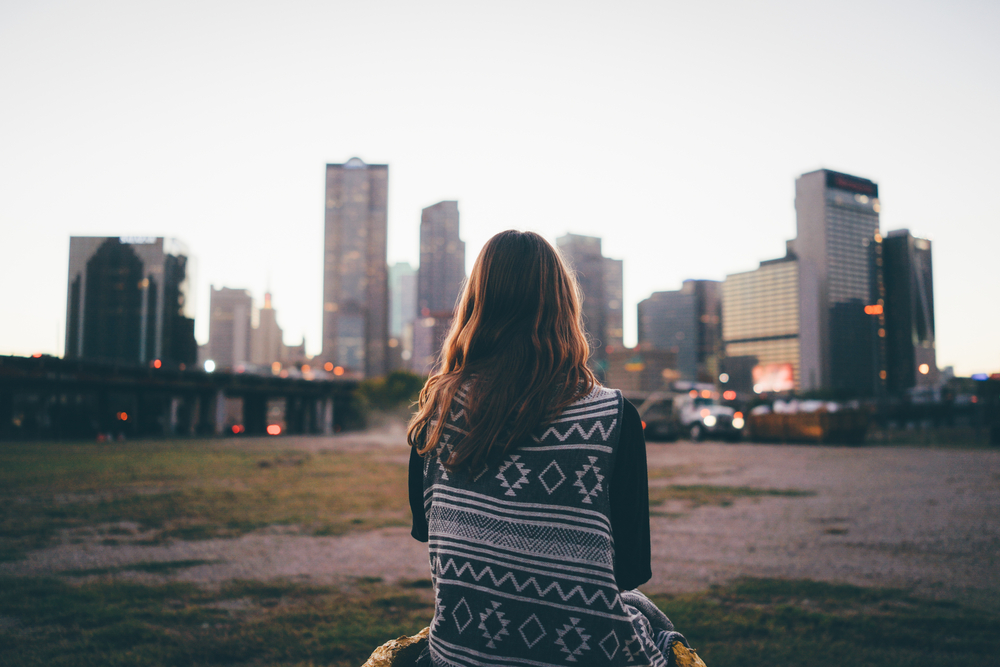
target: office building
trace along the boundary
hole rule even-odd
[[[213,361],[217,370],[232,370],[251,362],[252,344],[252,322],[253,306],[251,293],[247,290],[222,287],[217,289],[212,285],[210,299],[210,308],[208,358]]]
[[[591,344],[591,366],[600,379],[604,377],[607,367],[607,355],[622,343],[622,298],[623,290],[621,261],[603,257],[600,238],[573,234],[568,234],[557,239],[557,247],[577,279],[583,297],[582,308],[584,325]]]
[[[604,293],[606,305],[605,338],[605,349],[609,347],[613,350],[624,349],[623,308],[623,260],[608,258],[604,258]]]
[[[883,241],[883,269],[885,290],[884,307],[885,312],[887,391],[894,394],[903,394],[907,389],[935,386],[940,381],[936,363],[931,241],[912,236],[907,229],[889,232]]]
[[[413,329],[412,371],[426,375],[436,366],[443,341],[451,325],[455,305],[465,280],[465,244],[460,238],[459,211],[457,201],[443,201],[422,210],[420,230],[420,246],[421,256],[417,279],[417,311]]]
[[[785,391],[800,388],[799,313],[799,278],[798,263],[793,250],[793,243],[789,242],[785,258],[761,262],[758,269],[728,275],[721,286],[722,336],[725,359],[721,369],[726,375],[726,387],[739,392]],[[786,375],[791,378],[791,386],[760,381],[760,377],[768,378],[781,377],[783,367],[788,369]],[[756,383],[753,376],[755,367],[759,377]]]
[[[397,262],[388,268],[390,318],[389,333],[390,337],[399,339],[402,335],[405,325],[417,316],[417,271],[407,262]]]
[[[159,365],[178,366],[195,365],[197,358],[197,345],[194,336],[193,261],[185,246],[177,240],[157,237],[70,237],[65,357],[126,364],[147,364],[159,361]]]
[[[721,302],[718,281],[702,280],[685,280],[680,290],[656,292],[638,304],[638,342],[641,349],[657,349],[671,351],[676,355],[676,368],[682,379],[712,383],[717,375],[721,339],[720,323],[721,315]]]
[[[255,366],[264,367],[271,367],[275,362],[285,364],[287,357],[287,349],[283,340],[283,331],[277,322],[277,314],[272,305],[272,295],[267,291],[264,298],[264,304],[257,314],[258,325],[251,331],[251,351],[250,360]]]
[[[884,289],[882,282],[882,238],[879,231],[879,212],[878,185],[870,180],[822,169],[799,176],[796,182],[797,237],[795,244],[799,272],[800,360],[800,383],[804,390],[829,390],[850,396],[869,396],[882,394],[886,375],[884,364],[884,317],[880,307]]]
[[[465,244],[460,238],[458,201],[443,201],[422,210],[420,230],[420,265],[418,271],[418,310],[420,315],[425,317],[432,313],[452,313],[465,279]]]
[[[349,376],[369,377],[385,375],[387,368],[386,352],[388,337],[388,286],[386,258],[388,165],[368,165],[356,157],[343,164],[327,164],[326,172],[323,327],[322,360],[344,368]]]

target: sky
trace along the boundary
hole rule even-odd
[[[210,285],[250,289],[259,305],[268,287],[289,345],[305,337],[310,354],[320,352],[325,164],[358,158],[389,165],[389,261],[417,264],[420,210],[441,200],[458,199],[469,268],[487,238],[505,229],[533,230],[552,240],[568,232],[602,237],[605,256],[624,259],[626,344],[636,341],[636,302],[689,278],[720,279],[784,254],[784,240],[795,237],[794,180],[802,173],[825,167],[872,179],[880,185],[882,232],[904,227],[933,241],[938,364],[962,374],[1000,371],[1000,197],[996,196],[1000,165],[1000,2],[563,2],[213,1],[159,3],[4,0],[0,2],[0,287],[0,354],[63,353],[70,235],[163,236],[181,239],[196,258],[197,338],[206,342]]]

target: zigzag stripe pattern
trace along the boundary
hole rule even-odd
[[[460,566],[456,565],[455,558],[449,558],[442,564],[441,559],[431,559],[432,570],[439,577],[445,577],[450,569],[457,578],[468,572],[476,582],[480,582],[487,575],[495,588],[499,589],[503,584],[509,581],[516,592],[521,593],[531,586],[539,599],[544,599],[550,592],[554,591],[564,603],[578,595],[587,606],[591,606],[599,599],[603,602],[606,609],[610,611],[618,610],[624,612],[620,596],[615,593],[610,601],[604,590],[599,589],[588,598],[581,585],[574,586],[568,593],[564,592],[558,581],[553,581],[543,588],[533,575],[519,584],[513,573],[509,571],[499,578],[495,575],[491,566],[487,565],[477,574],[471,562],[467,561]]]
[[[607,430],[601,421],[596,421],[591,427],[589,431],[585,431],[579,422],[574,422],[565,433],[560,433],[555,426],[550,426],[541,436],[536,438],[533,436],[536,442],[541,442],[550,435],[554,435],[560,442],[565,442],[576,430],[585,441],[590,440],[595,432],[599,430],[603,441],[607,442],[617,423],[617,418],[614,418]]]

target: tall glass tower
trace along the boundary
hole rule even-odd
[[[799,260],[800,337],[801,385],[804,390],[830,390],[847,395],[868,396],[882,394],[885,384],[885,350],[884,287],[882,283],[882,239],[879,229],[878,185],[870,180],[822,169],[801,175],[796,182],[797,235],[795,250]]]
[[[350,375],[361,377],[381,376],[386,373],[386,351],[388,336],[387,211],[388,165],[370,165],[355,157],[343,164],[327,164],[326,172],[323,327],[322,359],[342,368]]]

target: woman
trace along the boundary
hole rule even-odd
[[[589,347],[582,327],[577,284],[555,250],[542,237],[530,232],[507,231],[494,236],[480,253],[458,303],[453,324],[443,347],[441,366],[421,391],[418,411],[407,430],[411,451],[409,486],[414,538],[428,542],[436,605],[429,638],[429,662],[434,665],[665,665],[669,644],[681,639],[665,616],[634,588],[651,578],[645,447],[639,415],[618,391],[600,387],[587,365]]]

